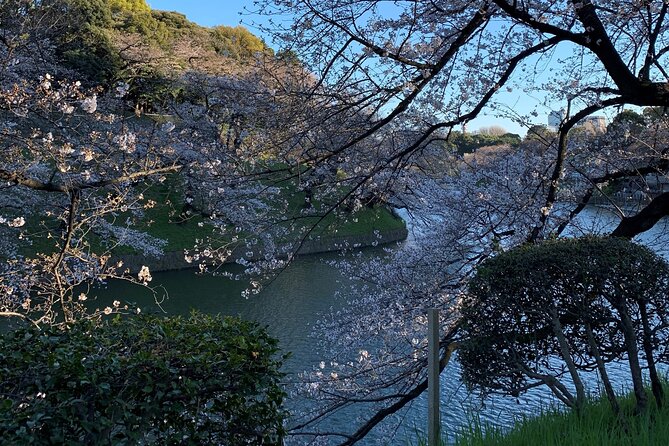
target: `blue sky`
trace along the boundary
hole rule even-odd
[[[177,11],[186,15],[188,19],[203,26],[211,26],[222,25],[235,26],[241,23],[257,35],[264,38],[272,46],[268,38],[260,33],[258,29],[253,27],[253,23],[263,22],[267,19],[260,16],[249,13],[254,9],[253,0],[146,0],[152,9]],[[538,106],[539,98],[534,99],[526,95],[514,92],[514,94],[504,94],[499,98],[508,105],[524,113],[530,112],[533,108],[537,107],[538,116],[535,122],[545,124],[547,115],[550,110]],[[499,125],[514,133],[525,134],[527,130],[510,120],[492,116],[481,116],[467,125],[468,130],[472,131],[484,126]]]
[[[175,11],[181,12],[186,15],[188,19],[203,26],[209,26],[223,25],[234,26],[240,24],[240,19],[246,24],[251,23],[254,18],[257,22],[259,17],[244,13],[244,7],[250,10],[254,10],[253,0],[146,0],[152,9]]]
[[[239,23],[240,19],[239,13],[242,11],[244,6],[252,6],[252,1],[246,0],[225,0],[221,1],[207,0],[146,0],[152,9],[176,11],[183,13],[192,21],[204,26],[227,25],[235,25]]]

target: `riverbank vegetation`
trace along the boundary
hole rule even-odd
[[[231,258],[231,243],[243,251],[240,276],[256,291],[264,278],[286,268],[302,241],[323,231],[370,231],[379,220],[392,224],[383,208],[404,208],[417,228],[411,243],[380,258],[344,257],[334,262],[355,284],[354,300],[312,327],[324,362],[307,369],[291,394],[311,402],[285,424],[291,439],[353,445],[412,402],[426,387],[425,312],[430,308],[441,309],[442,367],[455,345],[461,345],[468,383],[514,393],[539,384],[548,386],[567,406],[582,407],[585,391],[579,383],[581,368],[605,369],[608,361],[629,361],[638,412],[645,412],[638,371],[657,373],[652,361],[667,362],[666,304],[655,291],[666,289],[666,270],[652,256],[640,255],[632,266],[610,261],[638,253],[630,244],[609,250],[573,251],[561,265],[568,277],[540,268],[562,249],[550,239],[593,234],[637,240],[664,225],[669,214],[669,161],[668,4],[660,1],[620,1],[613,9],[598,1],[505,1],[257,0],[255,12],[293,19],[272,23],[277,52],[243,28],[201,28],[177,13],[153,11],[144,0],[13,0],[0,3],[0,252],[0,314],[46,329],[66,328],[81,321],[101,322],[113,314],[130,312],[123,303],[102,309],[86,305],[95,286],[117,278],[146,288],[155,285],[147,265],[127,266],[113,256],[124,248],[154,256],[193,240],[167,231],[192,225],[199,231],[189,255],[204,271]],[[496,258],[511,260],[528,245],[548,250],[541,263],[519,262],[516,298],[540,304],[540,311],[505,300],[500,293],[479,292],[480,279]],[[593,195],[611,193],[607,187],[625,182],[647,198],[638,211],[615,207],[612,219],[581,219]],[[496,126],[485,127],[476,135],[466,134],[463,127],[484,113],[510,118],[529,130],[522,140]],[[333,431],[328,420],[352,406],[365,406],[366,418]],[[666,249],[668,230],[642,241],[657,251]],[[583,262],[600,266],[607,277],[570,268]],[[529,92],[539,98],[537,108],[522,111]],[[551,113],[552,129],[538,125],[537,115]],[[621,110],[628,107],[645,107],[642,117]],[[604,113],[619,116],[607,130]],[[559,380],[569,375],[576,390]],[[553,358],[562,362],[563,371],[553,368]],[[656,384],[652,399],[663,400]]]
[[[120,237],[110,247],[109,240],[93,232],[88,234],[87,241],[95,251],[107,251],[115,257],[131,254],[147,255],[147,261],[161,253],[177,253],[191,250],[197,245],[234,247],[241,245],[249,234],[238,233],[239,242],[233,243],[231,231],[217,231],[206,202],[201,199],[196,203],[184,191],[183,182],[178,174],[168,174],[162,183],[152,184],[145,188],[136,184],[149,204],[139,215],[129,211],[119,210],[107,223],[113,220],[126,222],[128,228],[132,228],[125,237]],[[406,229],[406,224],[385,205],[365,206],[355,211],[337,212],[327,212],[327,207],[321,203],[309,203],[306,192],[297,190],[294,184],[281,188],[281,198],[289,203],[287,207],[277,209],[286,226],[291,226],[296,219],[301,221],[292,230],[297,234],[310,231],[307,240],[327,240],[331,239],[344,240],[348,237],[368,235],[372,244],[374,237]],[[26,220],[25,233],[27,243],[22,246],[21,252],[29,257],[36,252],[49,253],[59,248],[51,235],[60,228],[57,219],[38,219],[34,215]],[[160,245],[160,251],[148,252],[135,242],[133,235],[137,231],[144,233]],[[304,216],[302,211],[306,207],[314,208],[324,217]],[[289,242],[295,238],[286,237],[284,242]]]
[[[631,393],[624,397],[620,397],[621,409],[619,415],[613,411],[606,397],[587,401],[583,406],[580,413],[558,409],[546,410],[536,416],[530,416],[518,421],[510,430],[502,429],[493,425],[484,425],[476,420],[456,435],[454,445],[461,446],[592,446],[598,445],[617,446],[639,445],[644,446],[663,446],[669,436],[669,408],[666,404],[660,407],[652,403],[648,412],[641,414],[634,414],[635,398]],[[664,391],[668,390],[665,383]]]
[[[195,313],[188,317],[120,316],[100,324],[85,321],[69,326],[68,330],[27,327],[0,335],[0,443],[8,445],[109,444],[174,444],[279,445],[284,434],[283,423],[287,414],[282,407],[285,394],[280,384],[283,374],[279,371],[284,358],[279,353],[276,341],[256,324],[233,318],[214,317]]]

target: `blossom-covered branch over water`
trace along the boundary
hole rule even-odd
[[[77,2],[15,0],[2,8],[4,37],[0,40],[1,187],[0,192],[0,314],[51,326],[132,310],[122,302],[96,310],[95,286],[115,278],[147,287],[156,285],[147,262],[132,270],[116,257],[125,249],[149,257],[162,255],[174,241],[151,235],[159,207],[171,224],[202,228],[183,258],[202,272],[215,272],[222,262],[234,259],[251,279],[246,297],[258,292],[263,277],[282,270],[305,243],[356,219],[362,209],[397,208],[414,220],[411,242],[379,259],[361,255],[335,264],[358,282],[355,301],[338,313],[324,316],[314,332],[326,357],[303,375],[295,390],[310,399],[309,409],[290,420],[290,438],[300,442],[354,444],[421,394],[426,380],[425,311],[433,306],[442,309],[442,367],[462,338],[460,310],[468,283],[483,261],[520,245],[592,230],[578,216],[595,200],[613,208],[617,216],[607,233],[632,239],[657,226],[667,214],[667,115],[669,80],[665,67],[668,43],[665,2],[541,1],[512,2],[504,0],[457,1],[299,0],[257,2],[257,13],[289,15],[295,20],[267,25],[283,47],[275,53],[246,35],[247,51],[231,52],[224,31],[202,31],[174,13],[151,13],[148,7],[116,24],[113,14],[79,7]],[[455,144],[466,137],[466,124],[483,113],[512,115],[529,133],[470,153]],[[565,111],[553,130],[534,125],[534,117],[500,102],[508,89],[543,98],[550,109]],[[64,8],[87,18],[92,41],[65,38],[77,23],[52,21]],[[370,415],[336,433],[328,424],[337,411],[362,405]],[[586,126],[588,117],[606,112],[618,115],[605,131]],[[629,196],[639,197],[640,209],[627,206]]]

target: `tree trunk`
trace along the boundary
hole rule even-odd
[[[592,353],[595,358],[598,370],[602,380],[606,394],[612,409],[617,418],[620,416],[620,407],[611,384],[608,374],[597,345],[591,328],[587,323],[586,327],[588,339],[588,343]]]
[[[642,343],[649,371],[649,375],[651,382],[652,391],[658,408],[662,407],[663,398],[664,394],[662,384],[658,375],[655,362],[653,355],[653,351],[652,332],[649,324],[646,303],[640,300],[639,305],[643,328],[643,336]]]
[[[553,331],[559,343],[561,354],[567,366],[576,389],[575,411],[580,412],[586,398],[585,389],[582,381],[570,354],[569,346],[562,330],[562,326],[559,319],[556,308],[552,308],[550,311]]]
[[[636,401],[636,405],[635,412],[638,414],[646,411],[647,407],[647,398],[644,387],[641,368],[638,355],[637,340],[632,322],[623,305],[616,308],[620,315],[620,325],[624,334],[630,369]]]
[[[639,212],[633,216],[623,218],[616,229],[610,235],[614,237],[624,237],[630,239],[637,235],[650,229],[661,219],[669,214],[669,192],[665,192],[655,198]]]

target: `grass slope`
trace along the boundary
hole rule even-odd
[[[548,410],[536,417],[524,419],[509,431],[487,426],[475,422],[457,436],[456,446],[639,446],[664,446],[669,444],[669,408],[666,403],[659,410],[653,403],[647,414],[633,415],[634,401],[632,396],[628,395],[620,400],[624,415],[622,421],[616,418],[605,398],[589,402],[580,416],[572,411]],[[649,393],[649,402],[654,401]],[[665,385],[665,395],[669,389]]]
[[[177,176],[172,176],[162,184],[154,185],[142,192],[145,197],[158,203],[153,207],[145,210],[142,219],[133,218],[130,212],[119,213],[116,218],[117,223],[130,219],[135,220],[132,229],[145,232],[149,235],[168,242],[163,248],[164,252],[177,252],[191,248],[200,242],[208,240],[214,233],[215,229],[208,219],[196,213],[187,216],[183,215],[184,203],[181,182]],[[344,215],[331,213],[319,222],[319,217],[300,218],[295,233],[304,233],[301,229],[314,227],[308,237],[326,239],[333,237],[341,238],[386,232],[404,229],[405,223],[385,207],[366,208]],[[36,252],[53,253],[55,241],[39,234],[50,232],[59,234],[58,222],[46,220],[37,216],[28,219],[27,231],[31,236],[32,244],[21,250],[24,255],[31,256]],[[299,216],[301,208],[305,202],[303,193],[297,192],[293,186],[282,187],[283,194],[288,201],[288,208],[282,211],[284,217]],[[93,233],[88,233],[87,240],[94,251],[101,252],[106,249],[106,244],[101,238]],[[119,245],[113,248],[112,252],[118,255],[139,253],[133,246]],[[318,203],[313,203],[317,210],[324,206]],[[287,218],[286,224],[291,224],[291,219]],[[219,239],[220,244],[226,242]]]

